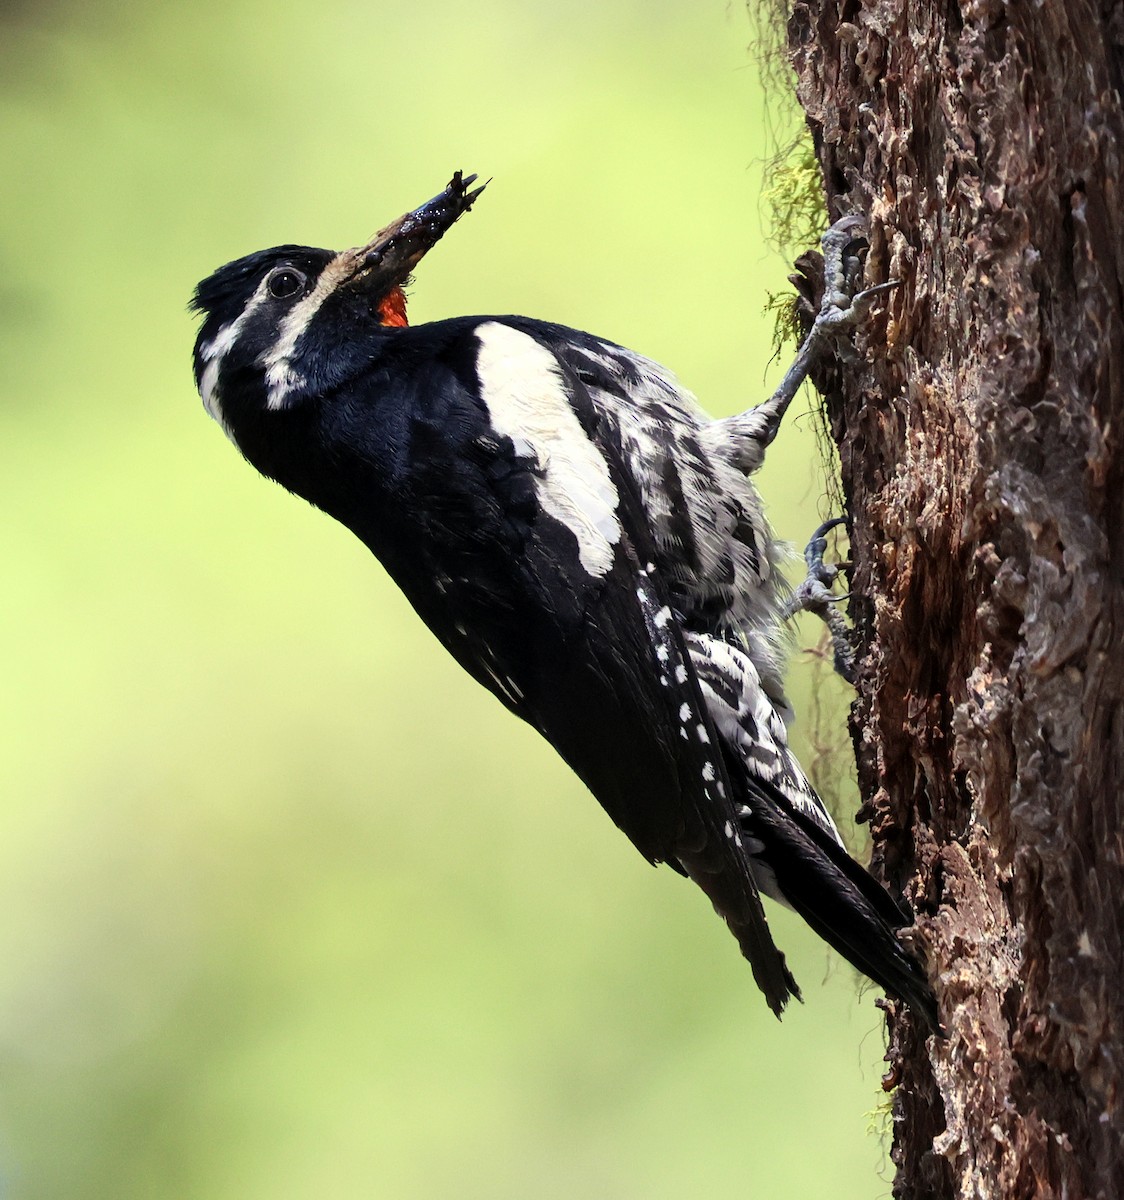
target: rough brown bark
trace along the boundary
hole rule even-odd
[[[911,897],[949,1038],[925,1043],[908,1017],[891,1017],[891,1071],[900,1081],[894,1113],[897,1197],[1124,1197],[1124,946],[1124,801],[1124,290],[1124,13],[1120,4],[1090,1],[795,0],[788,30],[800,97],[817,139],[833,218],[853,210],[870,215],[869,280],[902,279],[867,340],[864,368],[848,373],[832,415],[853,521],[855,615],[864,653],[853,725],[863,794],[881,871]]]

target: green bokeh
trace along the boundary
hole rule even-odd
[[[202,410],[190,380],[188,296],[194,281],[227,259],[277,241],[349,246],[440,188],[456,167],[495,177],[486,197],[418,272],[413,321],[464,312],[523,312],[588,327],[666,362],[717,412],[743,407],[777,379],[762,302],[786,270],[762,239],[757,197],[769,148],[745,13],[724,1],[376,4],[200,0],[187,6],[0,7],[3,197],[0,213],[0,454],[0,1196],[16,1198],[496,1198],[869,1197],[886,1193],[881,1143],[867,1132],[882,1051],[878,1015],[854,974],[784,912],[771,918],[808,999],[777,1025],[705,899],[667,870],[651,871],[546,747],[458,671],[350,534],[246,469]],[[782,534],[800,542],[815,522],[823,488],[807,417],[786,428],[762,480]]]

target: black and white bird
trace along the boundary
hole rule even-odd
[[[471,675],[558,751],[648,861],[670,865],[701,887],[733,932],[771,1009],[778,1015],[799,990],[770,934],[759,893],[790,906],[849,961],[937,1030],[936,1006],[922,970],[897,939],[911,918],[846,851],[835,825],[787,745],[784,689],[786,590],[777,569],[781,554],[750,479],[809,365],[878,289],[852,297],[854,219],[838,224],[824,242],[829,281],[822,312],[777,395],[743,415],[711,421],[665,368],[616,344],[563,326],[516,316],[469,316],[409,327],[402,288],[411,270],[483,190],[458,173],[440,195],[390,225],[364,246],[339,252],[286,244],[233,261],[199,284],[192,305],[203,317],[194,352],[195,379],[205,406],[252,466],[345,524],[373,551],[440,642]]]

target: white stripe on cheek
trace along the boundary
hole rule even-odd
[[[218,363],[222,360],[236,342],[248,320],[267,298],[266,281],[263,279],[237,318],[221,327],[213,340],[201,347],[201,357],[209,363]]]
[[[619,498],[603,454],[583,430],[567,395],[556,358],[533,338],[500,322],[488,322],[478,328],[479,349],[476,366],[482,394],[494,430],[511,439],[519,455],[536,457],[543,473],[535,480],[538,498],[544,510],[574,533],[582,566],[594,577],[604,576],[612,567],[615,546],[622,534],[617,512]]]
[[[229,438],[234,439],[221,407],[221,396],[218,386],[220,372],[223,360],[235,344],[248,320],[267,298],[266,283],[263,279],[243,310],[236,319],[223,326],[212,340],[200,347],[200,356],[206,364],[199,381],[199,391],[206,410],[222,427]]]
[[[200,379],[199,390],[205,409],[216,421],[223,423],[223,416],[217,387],[219,370],[221,359],[211,359],[207,364]]]
[[[323,304],[341,283],[352,277],[359,264],[356,250],[348,250],[340,253],[328,263],[320,274],[312,291],[295,304],[281,322],[277,340],[260,361],[265,370],[268,389],[267,407],[273,411],[283,408],[288,395],[306,382],[304,376],[293,367],[291,360],[297,343]]]

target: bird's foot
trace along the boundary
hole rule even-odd
[[[821,241],[824,263],[824,287],[821,305],[813,325],[811,338],[833,343],[837,354],[845,361],[852,361],[856,356],[849,337],[866,317],[880,296],[900,286],[900,280],[894,280],[858,291],[863,275],[862,261],[855,250],[864,237],[865,222],[861,216],[854,214],[837,220],[823,236]]]
[[[840,573],[840,565],[823,561],[827,546],[827,532],[846,523],[843,518],[836,518],[820,524],[805,548],[804,556],[807,567],[806,577],[794,590],[785,607],[784,615],[787,620],[800,611],[808,611],[819,617],[827,626],[832,640],[834,668],[848,683],[855,683],[855,652],[849,627],[843,615],[832,605],[847,598],[847,594],[837,595],[831,590]]]

